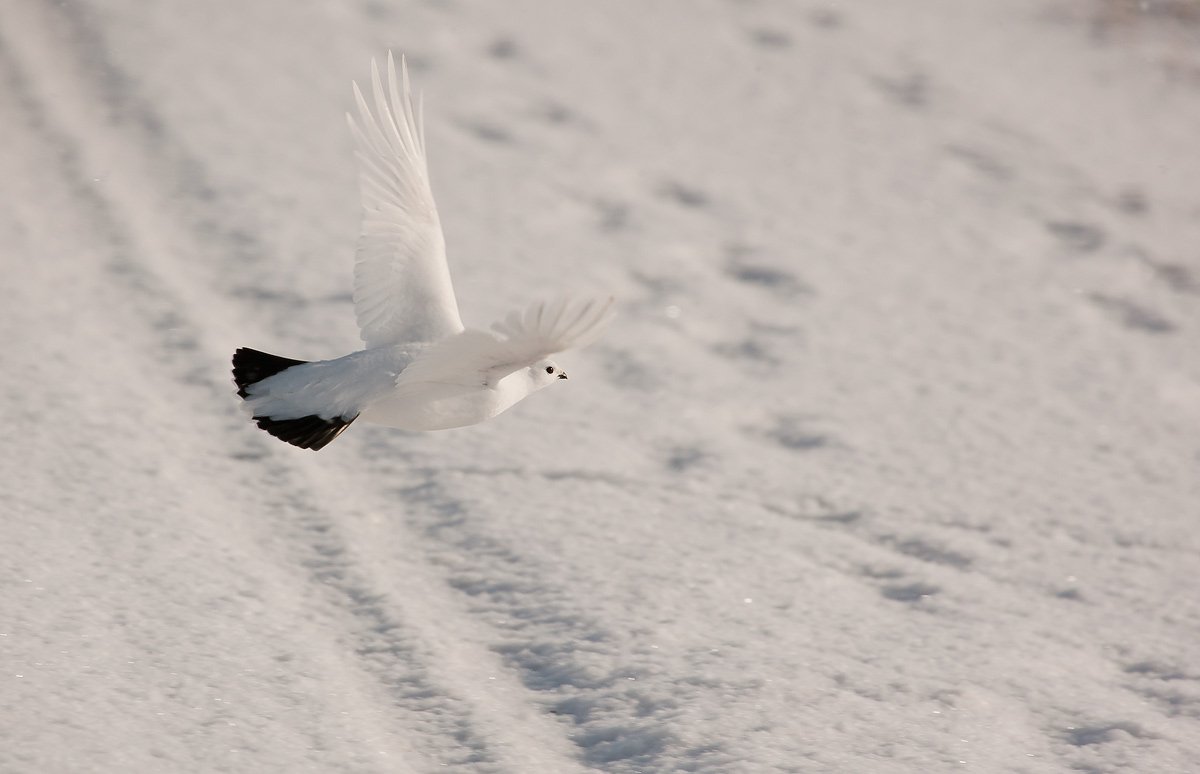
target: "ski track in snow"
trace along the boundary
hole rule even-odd
[[[412,620],[411,612],[382,595],[362,571],[346,560],[347,545],[335,522],[323,514],[334,511],[337,489],[321,490],[295,469],[279,468],[269,476],[287,493],[287,501],[273,503],[286,523],[278,526],[292,544],[293,558],[310,573],[306,580],[349,616],[344,629],[361,664],[394,701],[394,714],[412,713],[402,724],[420,730],[417,752],[450,765],[473,764],[478,771],[524,771],[520,762],[505,761],[504,746],[520,750],[531,746],[519,725],[510,728],[521,712],[494,718],[489,727],[502,737],[498,742],[487,739],[473,716],[482,709],[455,695],[451,683],[462,676],[438,671],[436,655],[426,645],[437,636],[426,629],[433,621]],[[73,160],[88,151],[121,159],[125,180],[144,191],[155,191],[156,181],[151,169],[166,169],[168,177],[203,187],[203,167],[160,138],[159,118],[126,90],[127,78],[106,61],[100,44],[71,12],[46,20],[25,18],[22,28],[31,33],[39,23],[55,30],[55,38],[28,43],[49,52],[75,51],[82,61],[58,63],[57,75],[91,81],[36,85],[45,91],[60,90],[74,98],[62,113],[38,108],[27,77],[10,62],[11,76],[35,120],[35,129],[46,138],[60,158]],[[194,405],[216,407],[224,395],[211,389],[212,376],[196,374],[194,352],[204,348],[205,327],[197,310],[216,300],[175,288],[151,257],[181,252],[204,254],[203,236],[194,224],[166,221],[188,234],[166,241],[152,229],[138,231],[138,219],[153,219],[121,200],[119,192],[110,198],[90,187],[78,169],[68,169],[75,177],[72,195],[81,210],[91,212],[100,242],[108,242],[115,254],[107,269],[124,287],[146,329],[164,333],[149,349],[158,369],[173,367],[175,383],[192,387]],[[102,127],[104,103],[86,103],[87,92],[100,93],[135,125],[128,138],[88,132],[88,148],[67,127]],[[578,768],[572,761],[551,759],[545,769],[567,771]],[[228,421],[224,411],[210,411],[210,421]],[[205,362],[225,355],[216,344]],[[487,657],[483,652],[462,660],[464,665]],[[243,458],[259,459],[261,455],[242,453]]]
[[[877,247],[898,236],[906,250],[983,251],[1012,265],[959,271],[950,259],[922,256],[924,272],[953,276],[950,291],[891,266],[841,266],[799,264],[785,249],[790,227],[758,237],[746,222],[756,194],[712,171],[666,161],[552,193],[518,186],[514,196],[547,198],[548,217],[612,242],[590,256],[634,255],[603,276],[622,282],[630,324],[578,359],[595,374],[593,403],[559,400],[467,435],[420,437],[361,427],[325,454],[301,455],[254,431],[233,407],[227,355],[255,337],[337,344],[320,326],[351,309],[345,294],[305,295],[308,279],[270,283],[279,245],[257,232],[259,214],[236,212],[231,171],[189,144],[184,128],[112,41],[126,12],[85,3],[14,2],[0,9],[0,105],[7,119],[14,213],[0,221],[13,247],[38,258],[1,321],[13,342],[33,331],[35,345],[17,349],[5,391],[15,437],[30,439],[3,452],[13,513],[6,560],[15,569],[1,644],[9,683],[0,738],[0,770],[635,772],[881,771],[1183,771],[1200,753],[1200,627],[1191,572],[1200,554],[1178,506],[1190,502],[1187,444],[1163,406],[1194,424],[1196,363],[1175,342],[1199,332],[1193,264],[1164,250],[1142,211],[1183,224],[1186,202],[1117,188],[1020,122],[996,116],[911,53],[848,59],[845,125],[867,134],[863,163],[913,168],[845,181],[850,197],[890,183],[903,201],[914,178],[968,201],[954,226],[915,248],[894,225],[914,212],[882,204],[860,235],[828,232],[804,252]],[[491,178],[522,168],[522,145],[544,144],[555,165],[571,156],[571,136],[599,136],[610,120],[599,105],[574,104],[538,74],[551,53],[483,16],[461,33],[477,44],[474,64],[413,52],[417,73],[448,67],[526,86],[533,109],[515,112],[500,96],[495,117],[440,96],[435,146],[464,167],[495,149]],[[766,62],[843,36],[879,37],[881,27],[840,9],[702,5],[712,19],[738,19],[717,44]],[[861,340],[863,319],[923,322],[915,306],[947,309],[932,340],[861,349],[873,372],[831,365],[831,387],[814,387],[809,369]],[[1159,434],[1118,466],[1079,438],[1110,400],[1115,424]],[[985,319],[1030,315],[1018,333],[953,329],[973,305]],[[451,233],[465,247],[514,241],[505,224],[480,222],[479,234]],[[443,209],[504,188],[444,182]],[[921,407],[920,395],[942,399],[927,421],[904,424],[886,406]],[[1065,387],[1022,413],[1022,377]],[[1042,323],[1049,338],[1080,336],[1062,349],[1013,346]],[[366,4],[346,27],[396,24],[395,11]],[[869,144],[876,115],[896,121],[895,148]],[[1125,396],[1140,388],[1163,414],[1146,419]],[[968,373],[993,348],[995,386]],[[1093,358],[1116,349],[1137,386],[1115,379],[1121,368]],[[455,11],[437,3],[411,14],[426,25]],[[503,292],[517,294],[538,268],[518,267]],[[929,492],[905,479],[906,464],[945,488]],[[922,431],[926,456],[898,461]],[[600,435],[628,436],[588,456]],[[904,373],[909,361],[931,369],[927,380]],[[869,375],[898,373],[891,393]],[[695,128],[700,149],[721,126]],[[859,412],[884,418],[880,427],[852,421]],[[1040,283],[1024,294],[1003,287],[1018,280]],[[1140,502],[1159,522],[1130,517]]]

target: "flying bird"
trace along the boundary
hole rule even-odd
[[[472,425],[492,418],[535,392],[568,376],[550,356],[594,341],[612,316],[612,297],[534,303],[522,312],[513,312],[488,330],[463,328],[446,258],[444,238],[430,185],[420,98],[414,106],[406,63],[402,57],[399,77],[389,52],[385,86],[373,59],[371,85],[373,111],[356,83],[352,87],[359,117],[346,116],[357,146],[364,217],[356,253],[353,300],[364,349],[336,359],[312,362],[286,358],[243,347],[233,354],[233,375],[238,393],[257,425],[274,437],[301,448],[320,450],[357,420],[409,430],[436,430]]]

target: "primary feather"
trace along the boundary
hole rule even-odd
[[[421,113],[413,104],[406,64],[402,57],[399,80],[393,57],[389,52],[386,91],[377,66],[372,60],[371,94],[375,105],[373,113],[357,84],[353,85],[359,119],[347,115],[360,163],[360,186],[364,213],[355,266],[354,297],[356,315],[363,341],[370,347],[437,340],[463,330],[446,260],[444,238],[429,180]]]

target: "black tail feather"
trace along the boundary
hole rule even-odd
[[[247,348],[240,348],[234,352],[233,361],[233,376],[238,388],[238,395],[243,398],[247,398],[246,387],[294,366],[304,364],[309,361],[296,360],[282,357]]]
[[[353,417],[347,420],[339,417],[328,419],[313,415],[305,417],[281,420],[268,417],[253,417],[258,426],[273,436],[297,447],[314,450],[319,450],[332,441],[358,417]]]
[[[306,449],[319,450],[332,441],[358,417],[346,419],[341,417],[325,418],[315,415],[288,419],[279,419],[256,415],[254,419],[258,426],[273,436],[290,444]],[[292,367],[304,364],[308,361],[290,359],[248,348],[239,348],[233,356],[233,376],[238,389],[237,394],[244,399],[248,397],[247,387]]]

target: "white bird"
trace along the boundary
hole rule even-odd
[[[332,360],[305,362],[241,347],[233,356],[233,375],[239,394],[258,426],[277,438],[302,448],[320,450],[357,419],[406,430],[434,430],[472,425],[494,417],[537,390],[568,376],[549,356],[594,341],[610,318],[613,298],[536,303],[492,326],[492,331],[463,329],[449,273],[444,239],[429,181],[420,99],[414,108],[406,64],[402,57],[399,83],[393,58],[388,54],[386,91],[372,59],[373,114],[356,83],[352,85],[359,119],[346,114],[361,164],[360,182],[364,215],[355,268],[354,306],[365,349]]]

